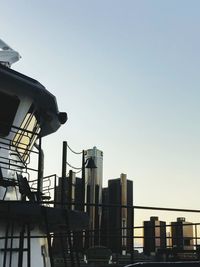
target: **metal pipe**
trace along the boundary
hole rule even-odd
[[[38,175],[37,192],[37,196],[38,194],[37,200],[40,201],[41,199],[41,194],[43,190],[43,180],[44,164],[44,153],[41,147],[42,147],[42,140],[40,136],[39,140],[39,144],[36,144],[35,142],[35,147],[37,148],[39,152],[38,165]]]

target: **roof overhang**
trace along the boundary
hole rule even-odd
[[[58,109],[57,102],[55,96],[50,93],[43,85],[36,80],[22,74],[4,66],[0,65],[0,91],[4,92],[11,95],[19,96],[26,96],[30,98],[34,104],[40,117],[41,136],[45,136],[54,132],[61,126],[61,124],[65,123],[67,119],[67,113],[60,113]]]

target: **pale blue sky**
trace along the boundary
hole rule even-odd
[[[200,209],[200,141],[200,104],[200,74],[200,1],[178,0],[100,0],[79,0],[75,1],[61,0],[7,0],[1,1],[1,38],[23,55],[21,61],[12,67],[17,70],[37,79],[56,95],[60,110],[68,112],[69,120],[55,135],[45,139],[44,144],[47,151],[46,160],[46,173],[61,173],[61,146],[63,140],[67,140],[72,147],[78,151],[96,146],[104,152],[104,183],[111,178],[119,177],[121,172],[127,173],[128,177],[134,181],[134,203],[138,205],[161,206]]]

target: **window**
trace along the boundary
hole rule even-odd
[[[13,141],[13,145],[16,147],[16,151],[17,151],[20,157],[23,161],[25,163],[29,155],[31,149],[37,138],[38,133],[40,132],[40,128],[35,114],[33,112],[33,107],[31,107],[29,111],[26,115],[20,127],[15,136]]]
[[[0,92],[0,137],[4,137],[8,135],[9,135],[14,119],[19,105],[20,101],[17,97],[8,95],[4,93]]]

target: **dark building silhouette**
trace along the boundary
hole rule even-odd
[[[184,217],[179,217],[176,222],[171,222],[171,231],[172,243],[172,247],[175,248],[182,250],[193,250],[194,248],[193,226],[192,223],[186,221]]]
[[[100,242],[102,246],[107,246],[108,244],[109,237],[108,236],[109,218],[109,210],[107,206],[108,202],[109,204],[108,195],[108,188],[103,188],[102,191],[102,202],[104,205],[102,207],[102,217],[101,226],[100,235],[101,233],[101,238]]]
[[[83,187],[82,183],[82,179],[77,177],[76,178],[76,182],[74,186],[75,186],[75,190],[74,195],[75,193],[74,197],[75,195],[74,199],[75,205],[75,210],[81,210],[82,206],[83,199],[82,198],[82,190],[83,192],[82,185]]]
[[[102,235],[101,241],[102,245],[106,246],[112,250],[112,252],[122,253],[122,251],[128,252],[132,250],[133,242],[133,215],[132,211],[133,201],[133,182],[127,179],[126,174],[121,174],[120,178],[108,180],[108,188],[104,189],[103,194],[103,203],[107,207],[103,207],[102,214],[101,236]]]
[[[151,255],[151,254],[156,252],[159,249],[165,249],[166,247],[166,222],[162,221],[159,221],[158,217],[154,216],[156,217],[150,217],[150,221],[145,221],[143,222],[144,230],[144,245],[143,243],[144,253],[147,255]]]
[[[70,208],[71,209],[81,210],[82,204],[82,179],[77,177],[75,177],[75,173],[71,171],[70,172],[70,176],[63,178],[59,178],[58,182],[58,186],[56,188],[56,199],[57,205],[60,205],[62,201],[65,203],[66,207]],[[62,195],[63,193],[63,197]]]
[[[74,210],[82,210],[82,179],[77,177],[75,177],[75,173],[71,171],[70,172],[70,176],[62,178],[62,177],[59,178],[55,193],[56,195],[55,200],[56,198],[56,205],[58,208],[61,204],[62,206],[62,200],[66,208]],[[55,237],[54,237],[52,246],[53,248],[53,253],[56,255],[60,255],[62,246],[65,246],[67,249],[69,245],[67,240],[66,235],[61,236],[57,236],[55,232]],[[82,232],[75,232],[77,233],[73,233],[72,238],[73,236],[71,245],[78,250],[81,251],[84,249],[84,240]]]

